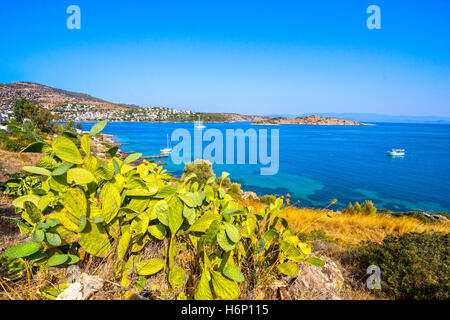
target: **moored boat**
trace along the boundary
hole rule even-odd
[[[203,129],[207,127],[205,126],[204,126],[202,121],[200,120],[200,116],[197,122],[196,120],[194,123],[194,127],[197,129]]]
[[[160,149],[160,153],[161,152],[165,154],[170,153],[172,152],[172,148],[169,145],[169,137],[167,133],[167,147],[163,149]]]
[[[391,156],[404,156],[405,154],[405,149],[393,149],[390,151],[388,151],[388,155]]]

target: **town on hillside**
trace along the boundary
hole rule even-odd
[[[122,121],[134,121],[138,122],[145,121],[191,121],[195,119],[196,113],[192,111],[178,110],[166,107],[139,107],[117,108],[101,108],[96,105],[65,104],[63,105],[42,105],[42,107],[52,112],[57,121],[92,121],[107,120],[111,122]],[[0,121],[3,123],[8,121],[13,115],[13,104],[0,105]]]

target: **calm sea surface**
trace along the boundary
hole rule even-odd
[[[290,192],[292,200],[300,200],[300,206],[311,207],[325,207],[334,197],[340,201],[333,208],[343,208],[350,202],[372,200],[377,207],[395,210],[450,211],[450,125],[404,124],[393,124],[379,123],[374,126],[315,126],[299,125],[255,126],[248,123],[205,123],[206,129],[217,128],[225,135],[225,129],[279,129],[279,173],[272,176],[260,176],[260,165],[214,165],[213,168],[217,176],[223,171],[231,173],[231,179],[242,184],[244,190],[251,190],[260,195],[266,194],[285,195]],[[109,123],[103,133],[115,135],[117,142],[123,143],[122,150],[142,153],[146,156],[160,154],[159,150],[166,147],[166,136],[178,128],[188,129],[193,136],[193,123]],[[402,158],[392,158],[387,156],[386,151],[394,148],[406,148],[406,156]],[[170,163],[165,168],[176,176],[181,176],[184,165],[174,165],[170,159],[164,159]],[[94,123],[82,123],[84,130],[89,130]],[[203,142],[204,149],[210,142]]]

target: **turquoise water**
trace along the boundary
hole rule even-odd
[[[260,195],[266,194],[285,195],[289,192],[294,201],[300,200],[299,206],[310,207],[324,207],[334,198],[340,200],[332,208],[341,208],[347,206],[348,202],[372,200],[377,207],[399,211],[407,210],[436,211],[450,212],[450,125],[404,124],[379,123],[374,126],[315,126],[299,125],[255,126],[248,123],[207,123],[205,127],[219,129],[225,135],[225,129],[279,129],[279,173],[272,176],[260,176],[260,165],[214,165],[213,168],[218,176],[223,170],[231,173],[232,180],[241,183],[244,190],[251,190]],[[109,123],[103,132],[115,135],[117,141],[123,143],[121,150],[142,153],[146,156],[160,154],[159,150],[166,147],[166,135],[178,128],[185,128],[193,132],[193,124],[167,123]],[[406,156],[402,158],[391,158],[386,155],[386,151],[394,148],[406,148]],[[176,176],[181,176],[183,165],[174,165],[169,157],[166,168]],[[89,130],[93,123],[83,123],[83,130]],[[203,148],[210,143],[203,142]]]

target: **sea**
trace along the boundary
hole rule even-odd
[[[270,154],[270,138],[275,134],[273,130],[278,130],[279,151],[278,172],[273,175],[261,175],[262,164],[213,164],[213,169],[218,177],[224,172],[228,172],[232,181],[240,183],[243,190],[255,192],[259,196],[267,194],[282,196],[289,194],[292,204],[302,207],[325,208],[334,199],[339,200],[329,208],[337,210],[344,208],[351,202],[371,200],[377,208],[398,211],[450,212],[450,125],[440,124],[416,124],[376,123],[366,126],[325,126],[284,124],[280,125],[253,125],[247,121],[237,123],[203,123],[207,127],[201,130],[202,135],[210,129],[218,129],[223,135],[224,146],[227,129],[254,129],[260,137],[266,129]],[[157,155],[167,146],[166,137],[178,129],[185,129],[194,137],[194,125],[190,123],[109,122],[103,132],[114,136],[115,141],[122,143],[121,150],[127,152],[137,152],[147,156]],[[176,177],[182,176],[184,164],[175,164],[171,157],[160,160],[168,162],[164,167]],[[393,148],[406,149],[405,157],[389,157],[386,152]],[[93,122],[82,122],[83,130],[88,131],[93,126]],[[212,142],[203,141],[203,149]],[[246,151],[247,160],[249,147],[247,139]],[[172,141],[171,146],[177,145],[178,141]],[[194,147],[192,147],[192,160],[194,160]]]

